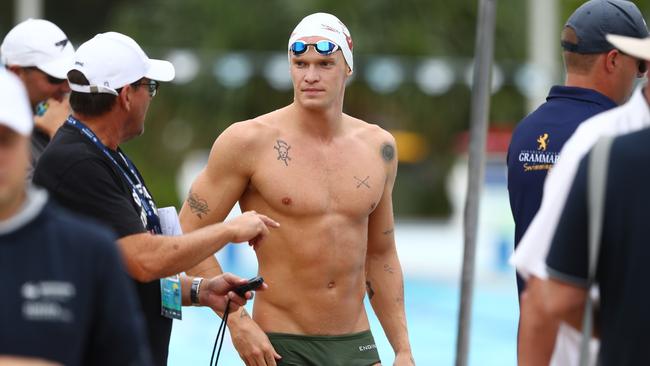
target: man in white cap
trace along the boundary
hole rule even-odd
[[[66,78],[67,72],[71,69],[74,52],[73,46],[63,31],[52,22],[41,19],[28,19],[15,26],[5,37],[0,47],[0,57],[6,68],[17,75],[23,82],[27,90],[32,111],[36,111],[35,124],[31,139],[32,149],[32,169],[48,143],[70,112],[67,95],[70,91]]]
[[[332,14],[318,13],[305,17],[291,34],[287,48],[294,89],[294,103],[275,111],[231,126],[219,136],[213,146],[207,166],[195,180],[181,212],[181,222],[186,232],[224,219],[237,200],[243,209],[261,212],[281,219],[282,227],[266,238],[256,250],[260,273],[269,283],[271,288],[255,298],[253,319],[243,310],[229,322],[232,339],[240,355],[247,365],[374,365],[380,362],[376,345],[370,330],[363,299],[366,293],[395,352],[395,365],[413,365],[404,308],[403,277],[395,246],[392,204],[392,189],[396,178],[397,158],[394,139],[386,130],[342,113],[346,82],[353,71],[352,39],[348,29]],[[222,271],[214,258],[209,258],[190,273],[218,274]]]
[[[135,292],[125,273],[112,233],[94,223],[71,214],[53,203],[45,190],[32,186],[25,181],[29,162],[29,136],[33,126],[32,115],[24,86],[13,74],[0,69],[0,275],[3,279],[3,294],[0,303],[0,365],[152,365],[145,337],[142,315],[138,308]]]
[[[162,228],[155,203],[136,167],[118,146],[143,133],[147,107],[158,90],[159,82],[173,80],[175,72],[172,64],[166,61],[150,59],[133,39],[120,33],[110,32],[98,35],[81,45],[75,54],[75,66],[67,75],[72,90],[70,101],[73,113],[59,130],[42,156],[35,170],[34,182],[48,189],[58,202],[74,211],[92,217],[109,226],[116,232],[127,270],[134,279],[147,325],[147,332],[155,365],[166,365],[172,319],[181,317],[181,305],[205,305],[220,311],[224,310],[226,290],[247,281],[231,276],[208,279],[175,276],[213,254],[228,243],[259,240],[278,224],[264,215],[248,212],[228,222],[211,225],[203,230],[181,236],[162,236]],[[243,305],[244,299],[229,291],[228,298],[235,300],[235,305]]]
[[[580,341],[581,318],[579,314],[587,292],[584,279],[585,273],[580,265],[586,263],[586,256],[579,252],[579,246],[584,244],[575,220],[584,219],[584,214],[566,201],[581,160],[600,137],[623,135],[650,127],[650,90],[647,86],[637,88],[627,103],[597,115],[582,123],[561,150],[562,157],[555,165],[544,184],[544,196],[541,207],[524,237],[524,241],[511,259],[520,272],[537,277],[538,285],[531,289],[530,297],[541,299],[545,311],[536,315],[534,321],[542,324],[537,331],[541,333],[556,332],[559,320],[564,321],[559,329],[565,335],[557,338],[553,355],[553,364],[577,364],[578,348]],[[647,66],[650,59],[650,38],[642,39],[617,35],[607,35],[607,40],[620,53]],[[527,364],[536,365],[548,364],[549,352],[539,355],[538,359]],[[632,307],[619,303],[618,308],[634,314]],[[630,235],[628,239],[635,240],[627,229],[618,228],[621,234]],[[598,342],[591,342],[592,355],[598,351]],[[614,292],[601,286],[601,291]],[[647,362],[634,362],[630,364],[646,364]],[[609,225],[605,223],[603,227],[609,231]],[[569,233],[579,234],[569,238]],[[610,259],[604,259],[610,267]],[[620,270],[626,268],[619,263]],[[622,218],[628,215],[616,214]],[[633,286],[631,282],[624,287]],[[635,206],[630,203],[628,208]],[[611,300],[613,295],[607,295]]]

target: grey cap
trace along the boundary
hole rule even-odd
[[[564,41],[560,42],[564,50],[582,54],[591,54],[607,52],[615,47],[606,40],[606,34],[612,34],[638,38],[648,38],[648,29],[640,11],[633,2],[624,0],[590,0],[579,7],[569,18],[565,26],[573,29],[576,33],[578,40],[577,44]]]

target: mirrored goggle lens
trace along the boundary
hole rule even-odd
[[[295,41],[291,46],[291,50],[294,54],[298,55],[304,53],[307,49],[307,45],[305,42],[299,41]]]
[[[324,40],[323,40],[316,43],[315,47],[318,52],[325,55],[328,55],[332,53],[337,49],[337,45],[331,42]]]

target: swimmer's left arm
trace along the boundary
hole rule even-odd
[[[368,224],[368,246],[366,260],[366,289],[372,306],[396,355],[395,365],[407,365],[414,364],[409,341],[404,306],[404,287],[401,266],[397,254],[394,236],[394,223],[392,201],[392,193],[397,171],[397,158],[395,148],[395,141],[391,137],[387,142],[383,143],[380,151],[381,157],[386,165],[387,176],[383,194],[381,199],[374,211],[370,214]]]

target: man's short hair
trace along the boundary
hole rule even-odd
[[[595,64],[597,59],[602,53],[582,54],[565,50],[563,53],[565,67],[567,72],[583,75],[587,74],[591,71]],[[561,39],[563,43],[578,44],[578,37],[574,29],[568,26],[565,26],[561,35]]]
[[[100,116],[110,111],[115,104],[118,96],[106,93],[85,93],[72,91],[69,100],[72,110],[83,115],[95,117]],[[68,78],[69,82],[81,85],[89,85],[89,82],[85,76],[78,70],[72,70],[68,72]],[[119,93],[121,88],[116,91]]]

